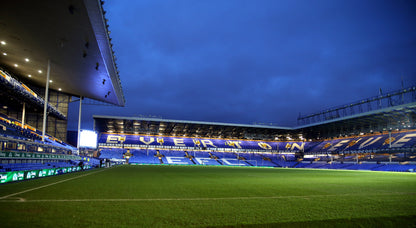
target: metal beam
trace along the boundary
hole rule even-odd
[[[44,108],[43,120],[42,129],[42,140],[44,143],[45,139],[46,127],[47,115],[48,99],[49,101],[48,95],[49,89],[50,71],[50,60],[48,60],[47,70],[47,74],[45,90],[45,96],[44,101],[45,99]]]

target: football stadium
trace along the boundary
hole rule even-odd
[[[416,227],[416,85],[382,93],[318,112],[297,116],[297,127],[282,127],[264,124],[241,124],[108,115],[97,113],[93,116],[94,131],[81,129],[81,111],[85,104],[125,106],[125,99],[102,0],[74,0],[70,1],[24,1],[24,6],[18,1],[5,1],[0,10],[0,99],[0,218],[2,227],[300,227]],[[71,143],[67,128],[69,107],[72,102],[79,103],[79,120],[75,143]]]

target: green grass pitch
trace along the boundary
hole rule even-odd
[[[416,227],[416,174],[383,172],[265,168],[182,166],[140,166],[126,165],[105,169],[99,169],[3,185],[0,186],[0,227],[7,227],[277,227]]]

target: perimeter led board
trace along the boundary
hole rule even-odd
[[[81,130],[79,140],[80,140],[80,144],[79,144],[81,148],[90,148],[94,149],[97,148],[97,139],[98,137],[96,132],[89,130]]]

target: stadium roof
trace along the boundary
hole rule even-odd
[[[300,116],[297,121],[303,124],[295,129],[301,129],[305,136],[309,138],[326,137],[333,137],[349,135],[355,135],[363,133],[368,133],[395,130],[412,129],[416,128],[415,122],[416,116],[416,86],[406,88],[382,94],[355,102],[325,110],[320,112],[304,116]]]
[[[415,129],[416,127],[414,120],[416,119],[416,102],[404,104],[385,108],[373,111],[370,111],[349,116],[324,121],[297,127],[296,129],[301,130],[305,136],[309,138],[324,137],[330,137],[356,135],[363,133],[381,132],[384,131],[396,130]]]
[[[392,130],[398,130],[415,129],[416,109],[416,102],[388,107],[382,109],[360,113],[359,114],[322,121],[293,128],[281,127],[266,125],[252,125],[225,123],[176,120],[153,118],[129,117],[109,116],[93,115],[95,131],[102,132],[128,134],[144,134],[172,136],[222,138],[254,139],[265,140],[284,140],[291,139],[295,140],[312,139],[317,139],[342,136],[357,135],[361,133],[373,133]]]
[[[115,133],[134,134],[143,134],[175,136],[194,137],[221,138],[240,138],[252,139],[273,140],[277,137],[285,137],[290,132],[294,132],[291,128],[263,125],[253,125],[226,123],[193,121],[176,120],[152,118],[130,117],[104,116],[98,115],[94,115],[94,127],[96,131],[101,132]]]
[[[45,86],[48,61],[51,60],[50,80],[51,78],[50,88],[54,90],[60,90],[65,93],[76,96],[82,96],[124,107],[125,101],[116,65],[108,28],[102,7],[102,2],[98,0],[45,0],[39,1],[25,0],[17,1],[3,1],[0,10],[0,65],[5,68],[20,80],[40,86]]]

